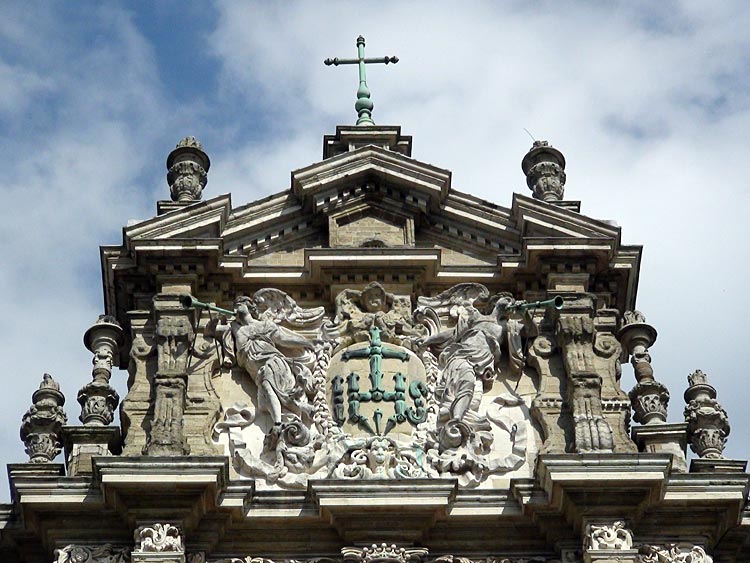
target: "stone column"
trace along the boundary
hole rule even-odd
[[[33,393],[32,398],[33,404],[23,416],[20,432],[21,439],[24,443],[26,451],[30,458],[30,463],[51,463],[61,450],[61,431],[67,420],[63,407],[65,400],[58,383],[49,374],[45,374],[38,390]]]
[[[68,474],[72,476],[79,475],[89,475],[94,471],[90,459],[95,456],[106,456],[120,451],[120,432],[118,427],[110,426],[114,418],[114,412],[119,402],[119,395],[109,384],[111,378],[113,365],[118,362],[120,349],[124,343],[124,333],[114,317],[102,314],[95,323],[84,334],[84,344],[93,354],[92,381],[79,390],[77,399],[83,409],[79,418],[84,426],[64,426],[63,435]]]
[[[83,409],[79,419],[87,426],[106,426],[112,423],[115,409],[119,403],[119,396],[109,384],[111,378],[113,365],[118,357],[120,349],[124,342],[124,332],[114,317],[107,315],[101,315],[93,326],[88,329],[84,335],[84,344],[94,355],[93,359],[92,382],[81,388],[78,394],[78,401]]]
[[[647,324],[645,316],[638,311],[626,311],[623,316],[624,323],[618,334],[625,356],[630,356],[636,380],[636,384],[630,392],[629,396],[634,413],[634,421],[642,426],[633,426],[632,435],[640,450],[655,453],[668,453],[672,455],[672,469],[677,472],[687,472],[687,465],[685,455],[687,426],[683,423],[670,424],[666,423],[668,402],[670,397],[667,387],[654,379],[649,348],[656,342],[657,332],[651,325]]]
[[[639,551],[633,548],[633,534],[626,526],[623,520],[609,521],[591,521],[586,524],[583,547],[583,557],[584,563],[618,563],[635,562]]]
[[[134,534],[135,548],[131,555],[131,563],[186,563],[184,540],[180,527],[172,523],[148,523],[137,527]]]
[[[533,145],[522,161],[522,169],[527,178],[527,185],[532,190],[534,198],[547,202],[562,201],[564,194],[564,186],[566,181],[565,166],[565,159],[561,152],[549,145],[548,141],[534,141]]]

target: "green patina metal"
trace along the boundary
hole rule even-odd
[[[359,71],[359,86],[357,92],[357,99],[355,106],[358,115],[358,119],[355,125],[366,125],[364,126],[376,125],[372,119],[372,112],[374,105],[370,98],[371,94],[366,81],[366,64],[370,64],[383,63],[383,64],[396,63],[400,60],[394,56],[390,57],[388,56],[377,58],[365,58],[364,51],[365,45],[365,41],[364,37],[360,35],[357,39],[358,59],[349,59],[329,58],[323,62],[328,66],[335,66],[351,64],[357,64]]]
[[[415,405],[407,408],[406,396],[407,386],[407,376],[400,371],[394,374],[394,391],[384,390],[382,359],[398,359],[404,362],[410,360],[407,352],[395,349],[383,344],[380,336],[381,330],[376,327],[370,327],[370,347],[354,350],[347,350],[341,355],[344,361],[359,358],[369,360],[369,370],[370,390],[363,392],[360,388],[360,376],[354,372],[350,372],[346,379],[346,391],[348,406],[348,420],[371,434],[387,434],[398,425],[406,421],[416,426],[427,418],[423,398],[427,397],[428,391],[426,385],[420,381],[413,382],[408,386],[409,394]],[[342,426],[346,420],[344,413],[344,391],[343,378],[338,374],[332,381],[333,409],[333,417],[338,425]],[[388,418],[384,429],[382,425],[383,411],[378,407],[373,414],[374,429],[366,417],[360,413],[361,402],[390,402],[394,404],[394,414]]]

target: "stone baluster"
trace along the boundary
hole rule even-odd
[[[713,459],[724,459],[723,452],[730,429],[727,413],[716,399],[716,389],[708,384],[707,377],[701,370],[697,370],[688,377],[689,386],[684,395],[686,405],[684,413],[685,419],[688,424],[688,437],[691,448],[700,458]]]
[[[120,401],[117,393],[109,384],[112,372],[112,367],[118,356],[120,349],[124,342],[124,332],[113,316],[101,315],[93,326],[88,329],[84,335],[84,344],[94,355],[93,360],[92,381],[79,390],[77,399],[83,409],[79,419],[87,426],[106,426],[112,423],[114,416],[114,411]]]
[[[167,181],[170,187],[171,197],[173,201],[181,203],[188,203],[201,200],[203,190],[207,183],[207,173],[210,167],[210,160],[208,156],[202,149],[201,143],[194,137],[188,136],[179,141],[174,150],[167,157]]]
[[[63,426],[67,420],[63,407],[65,400],[58,383],[49,374],[45,374],[38,390],[32,394],[32,405],[23,417],[20,432],[20,436],[25,445],[26,451],[30,458],[30,463],[51,463],[60,452],[62,448],[61,433]]]
[[[636,384],[629,394],[634,414],[635,422],[641,424],[664,424],[667,419],[667,407],[670,396],[667,387],[654,379],[649,350],[656,340],[657,332],[652,326],[646,323],[645,316],[638,311],[627,311],[624,315],[625,324],[619,331],[618,336],[624,349],[630,357],[635,372]]]
[[[533,145],[522,161],[522,169],[527,178],[527,185],[532,190],[534,198],[547,202],[554,202],[563,200],[566,179],[565,168],[565,159],[561,152],[549,145],[548,141],[534,141]]]

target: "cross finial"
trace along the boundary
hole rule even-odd
[[[393,63],[397,63],[399,59],[394,56],[390,57],[388,56],[377,58],[365,58],[364,53],[365,41],[364,37],[360,35],[357,39],[358,59],[327,59],[323,62],[328,66],[332,65],[336,66],[344,64],[357,64],[359,68],[359,87],[357,91],[357,100],[355,104],[355,108],[358,114],[356,125],[361,125],[370,126],[375,124],[372,118],[372,112],[374,105],[370,98],[371,94],[366,82],[365,64],[382,63],[386,64]]]

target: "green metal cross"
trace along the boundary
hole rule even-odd
[[[365,41],[364,37],[360,35],[357,39],[358,55],[358,59],[342,59],[336,58],[332,59],[328,58],[323,63],[328,66],[335,66],[349,64],[357,64],[359,68],[359,87],[357,91],[357,100],[355,104],[355,108],[358,114],[358,119],[355,125],[376,125],[372,119],[372,112],[374,105],[370,98],[371,94],[366,82],[365,64],[383,63],[385,64],[396,63],[400,60],[395,56],[391,57],[387,56],[379,58],[365,58],[364,53]]]

